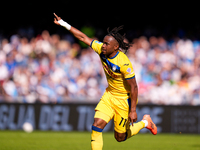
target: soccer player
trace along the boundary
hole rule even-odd
[[[104,37],[103,42],[96,41],[90,38],[80,31],[64,21],[54,13],[55,16],[54,21],[55,24],[60,25],[64,27],[72,33],[75,37],[89,46],[98,54],[101,60],[104,69],[108,84],[108,86],[100,101],[97,105],[95,109],[94,122],[92,126],[91,143],[92,150],[102,150],[103,145],[102,132],[104,128],[111,119],[114,119],[114,131],[115,139],[119,142],[126,140],[132,136],[137,134],[141,129],[146,127],[148,129],[155,135],[157,134],[157,128],[151,119],[150,115],[144,115],[142,121],[135,123],[137,119],[136,107],[138,99],[138,88],[136,83],[135,74],[131,63],[128,58],[121,50],[122,49],[126,51],[131,46],[123,41],[125,37],[119,34],[118,31],[122,29],[122,27],[116,28],[110,31],[108,29],[108,34]]]

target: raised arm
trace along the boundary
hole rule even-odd
[[[73,27],[66,22],[61,19],[61,17],[58,17],[54,12],[54,14],[56,18],[54,18],[54,22],[55,24],[60,25],[64,27],[72,33],[75,37],[89,46],[90,46],[91,43],[93,39],[89,38],[89,37],[79,30]]]

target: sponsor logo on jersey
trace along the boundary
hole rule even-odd
[[[128,63],[129,64],[125,64],[122,66],[128,66],[130,64]]]

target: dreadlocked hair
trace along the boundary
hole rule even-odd
[[[123,52],[126,53],[131,45],[132,44],[126,43],[124,41],[125,37],[125,33],[123,36],[119,33],[118,32],[118,31],[123,29],[123,25],[121,26],[113,28],[110,32],[108,27],[107,30],[108,34],[106,34],[112,36],[118,41],[119,45],[119,48],[125,51]]]

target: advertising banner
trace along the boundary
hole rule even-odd
[[[61,131],[91,131],[91,127],[93,123],[94,111],[96,104],[80,104],[76,103],[66,104],[16,104],[0,103],[0,130],[21,130],[24,123],[27,122],[31,123],[35,130],[44,130]],[[190,106],[173,106],[151,105],[138,105],[137,109],[138,119],[139,122],[142,119],[144,114],[150,114],[152,119],[158,128],[158,133],[164,132],[173,133],[195,133],[200,134],[200,107]],[[105,127],[104,132],[113,131],[114,126],[112,121]],[[144,129],[140,132],[150,132]]]

